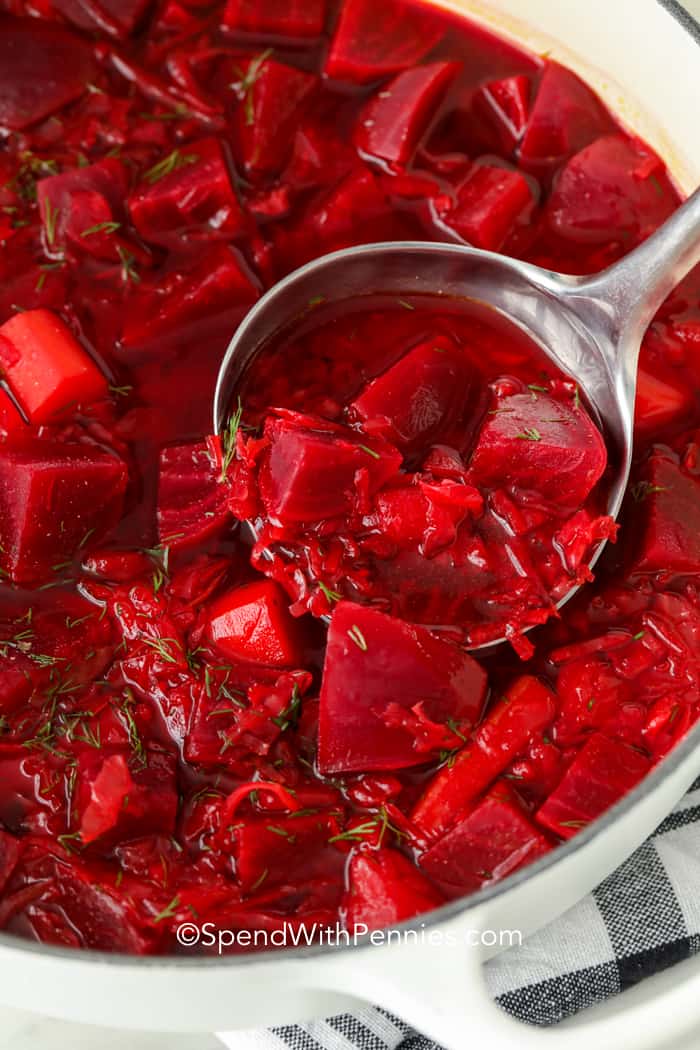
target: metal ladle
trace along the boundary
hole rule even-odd
[[[322,299],[325,306],[368,294],[439,296],[471,300],[494,309],[536,341],[556,366],[580,386],[592,410],[603,423],[613,472],[606,513],[616,519],[621,508],[632,464],[634,408],[639,354],[644,332],[666,297],[700,260],[700,188],[648,239],[619,262],[594,276],[570,277],[494,253],[455,244],[411,242],[389,242],[351,248],[320,257],[287,276],[266,293],[249,312],[228,346],[219,371],[214,403],[214,428],[219,433],[231,408],[238,385],[254,357],[272,336],[308,315],[310,302]],[[562,607],[579,588],[575,585],[557,604]],[[601,542],[589,563],[593,566],[604,548]]]

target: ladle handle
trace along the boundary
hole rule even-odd
[[[637,248],[617,263],[587,282],[586,294],[607,305],[610,322],[620,342],[624,336],[637,346],[646,328],[666,298],[695,265],[700,264],[700,189],[698,189],[672,216]]]

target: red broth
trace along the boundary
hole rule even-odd
[[[297,265],[327,251],[379,239],[441,239],[471,243],[572,273],[594,272],[620,257],[663,221],[680,199],[664,165],[648,146],[628,133],[574,74],[462,20],[410,0],[198,3],[186,0],[0,0],[0,587],[0,928],[47,943],[143,954],[178,952],[175,930],[185,920],[245,933],[382,926],[496,882],[586,826],[641,779],[697,719],[700,567],[700,275],[693,273],[667,301],[644,340],[637,411],[636,461],[617,545],[610,545],[593,583],[551,623],[528,634],[534,651],[467,652],[459,615],[440,623],[385,598],[417,594],[391,582],[377,601],[337,575],[314,575],[311,613],[298,601],[311,576],[286,576],[294,551],[266,565],[243,520],[256,520],[256,454],[267,454],[259,423],[276,407],[359,426],[346,412],[364,386],[406,356],[420,327],[456,333],[478,375],[448,430],[379,457],[402,475],[435,469],[456,473],[439,481],[448,513],[465,494],[472,439],[482,425],[494,382],[548,387],[534,351],[480,318],[417,302],[413,311],[380,300],[353,317],[328,318],[320,306],[296,351],[279,345],[257,364],[224,436],[208,434],[214,378],[231,333],[261,292]],[[601,511],[606,476],[576,506]],[[372,318],[371,335],[338,349],[354,325]],[[354,568],[353,532],[346,533],[340,559]],[[376,457],[358,472],[377,481]]]

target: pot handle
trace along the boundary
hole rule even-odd
[[[494,932],[484,924],[480,930],[474,928],[474,915],[470,916],[471,928],[459,919],[439,930],[424,929],[425,942],[416,946],[403,943],[359,953],[351,952],[335,960],[343,966],[326,966],[326,987],[352,992],[382,1006],[448,1050],[462,1050],[479,1038],[491,1050],[614,1050],[629,1044],[632,1031],[636,1050],[655,1050],[679,1039],[697,1026],[697,1004],[700,998],[700,969],[680,980],[669,971],[648,993],[623,993],[596,1010],[589,1021],[584,1016],[549,1027],[529,1025],[514,1019],[495,1003],[488,992],[483,973],[484,952],[482,934]],[[329,980],[332,970],[344,970],[342,983]],[[430,934],[440,932],[431,945]]]
[[[397,931],[381,944],[306,961],[309,970],[305,985],[374,1003],[397,1016],[447,1050],[459,1050],[482,1039],[489,1050],[607,1050],[616,1050],[629,1044],[632,1030],[636,1050],[655,1050],[695,1028],[700,990],[700,971],[680,981],[669,974],[647,994],[623,993],[596,1010],[591,1020],[584,1020],[585,1015],[548,1028],[520,1023],[497,1006],[488,993],[483,976],[484,949],[480,931],[458,919],[439,928],[425,928],[412,940],[412,935]],[[243,1050],[238,1036],[233,1032],[218,1034],[222,1042],[233,1050]]]

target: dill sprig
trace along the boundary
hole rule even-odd
[[[342,594],[330,588],[322,581],[318,581],[319,588],[330,604],[341,600]]]
[[[155,925],[165,920],[173,917],[176,913],[177,909],[180,905],[180,900],[179,895],[176,895],[163,910],[156,915],[152,920]]]
[[[134,266],[135,256],[127,250],[122,245],[118,245],[117,250],[121,263],[121,276],[124,283],[132,282],[136,283],[140,283],[141,278]]]
[[[50,201],[46,198],[44,214],[44,227],[47,245],[50,249],[54,246],[56,237],[58,220],[60,213],[58,207],[54,208]]]
[[[240,77],[239,81],[229,85],[237,94],[244,107],[245,124],[249,127],[253,125],[255,120],[254,95],[254,88],[262,72],[263,67],[268,58],[273,54],[273,48],[268,48],[250,61],[248,68],[245,72],[239,67],[234,67],[234,71]]]
[[[111,234],[120,229],[122,223],[115,221],[103,221],[92,226],[81,232],[81,237],[86,237],[98,234],[100,233]]]
[[[165,177],[186,166],[196,163],[199,159],[198,155],[194,154],[184,154],[178,149],[174,149],[171,153],[155,164],[144,173],[144,179],[151,185],[153,185]]]
[[[356,625],[352,625],[352,627],[348,629],[347,633],[350,638],[359,649],[364,652],[368,652],[368,646],[365,638],[360,628]]]
[[[279,715],[272,718],[271,721],[283,732],[297,723],[301,708],[301,697],[296,682],[293,687],[292,696],[289,703]]]
[[[239,396],[236,409],[230,417],[221,436],[222,454],[222,463],[220,480],[222,482],[226,481],[228,472],[236,454],[237,436],[242,424],[243,407]]]

